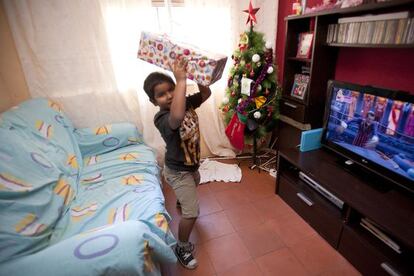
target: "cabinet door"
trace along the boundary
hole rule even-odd
[[[389,258],[384,250],[380,250],[380,247],[372,244],[365,239],[363,234],[345,224],[341,237],[338,249],[338,251],[354,265],[363,275],[414,275],[412,260],[402,255],[397,261],[396,258]]]
[[[305,112],[306,110],[304,105],[296,102],[290,101],[286,99],[282,99],[281,102],[280,109],[281,107],[281,114],[282,114],[296,121],[303,123],[305,123],[305,119],[306,115]]]
[[[297,180],[293,181],[285,177],[281,174],[279,181],[279,196],[297,212],[302,217],[336,249],[342,228],[341,211],[328,201],[301,181]]]

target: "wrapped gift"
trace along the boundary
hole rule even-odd
[[[146,32],[142,32],[137,57],[152,64],[156,65],[165,69],[170,70],[169,63],[172,65],[175,59],[182,57],[186,58],[188,60],[187,73],[187,78],[193,80],[197,83],[202,85],[207,86],[212,84],[221,78],[226,62],[227,56],[210,53],[196,48],[196,47],[174,42],[167,36]]]

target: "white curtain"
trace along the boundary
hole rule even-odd
[[[235,154],[224,133],[224,127],[218,108],[224,93],[229,67],[231,67],[231,55],[238,43],[239,34],[246,29],[245,21],[247,14],[241,12],[248,7],[248,1],[228,0],[201,0],[185,1],[184,7],[157,8],[152,6],[151,0],[75,0],[67,1],[45,0],[4,0],[4,4],[30,93],[34,97],[49,97],[61,103],[69,116],[77,127],[87,127],[116,122],[127,121],[134,122],[143,133],[145,141],[159,152],[160,161],[164,153],[164,142],[153,124],[153,116],[159,109],[151,104],[142,88],[143,80],[150,72],[161,69],[135,58],[141,30],[168,34],[184,42],[193,44],[203,49],[225,54],[229,56],[229,63],[221,81],[211,86],[214,95],[198,110],[202,136],[209,151],[215,155],[231,156]],[[258,23],[256,30],[264,32],[269,41],[275,42],[277,16],[277,1],[264,0],[252,2],[263,8],[257,13]]]

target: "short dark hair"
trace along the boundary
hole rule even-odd
[[[175,83],[173,79],[168,75],[164,73],[160,72],[153,72],[147,76],[144,82],[143,88],[146,93],[148,96],[151,102],[155,102],[154,95],[154,88],[155,86],[165,82],[169,83],[175,86]]]

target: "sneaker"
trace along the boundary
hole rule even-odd
[[[188,269],[194,269],[197,267],[198,263],[196,259],[194,257],[192,253],[194,249],[194,245],[190,243],[189,242],[189,246],[184,246],[182,247],[177,245],[175,248],[175,253],[178,259],[183,266]]]
[[[181,209],[181,204],[178,200],[177,198],[176,204],[176,208],[177,208]]]

